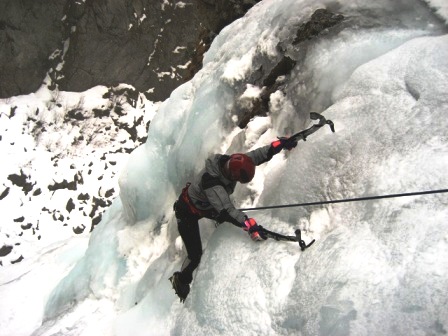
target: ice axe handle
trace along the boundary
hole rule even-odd
[[[307,248],[311,246],[315,241],[314,239],[308,244],[305,243],[301,238],[301,230],[299,229],[298,228],[295,232],[296,237],[298,242],[300,246],[302,251],[303,251]]]

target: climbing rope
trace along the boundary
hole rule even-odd
[[[404,197],[424,195],[432,194],[447,193],[448,189],[440,189],[436,190],[413,192],[407,193],[393,194],[353,198],[334,200],[321,201],[301,203],[294,204],[278,205],[259,207],[248,208],[244,208],[238,209],[242,211],[247,211],[260,210],[282,208],[311,206],[328,204],[352,202],[374,200],[392,198]]]

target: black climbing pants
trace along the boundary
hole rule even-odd
[[[178,226],[178,230],[186,248],[188,257],[184,262],[182,266],[181,273],[179,278],[182,283],[189,284],[192,282],[192,276],[193,272],[198,266],[200,262],[202,254],[202,246],[198,221],[201,217],[190,212],[187,203],[186,205],[181,196],[178,201],[174,204],[174,208]]]

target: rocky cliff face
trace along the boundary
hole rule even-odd
[[[61,91],[82,91],[97,85],[113,86],[119,83],[129,83],[153,100],[164,100],[174,88],[191,78],[201,66],[202,56],[217,33],[227,24],[240,17],[259,0],[186,0],[182,1],[172,0],[157,1],[145,0],[68,0],[64,1],[50,0],[3,0],[0,4],[0,62],[0,98],[33,92],[39,88],[48,73],[52,85],[58,85]]]
[[[244,14],[256,1],[226,0],[211,1],[199,0],[184,1],[106,0],[0,0],[0,99],[0,116],[0,149],[4,157],[0,180],[0,200],[3,209],[9,209],[2,219],[7,224],[0,233],[0,266],[18,263],[32,255],[32,246],[53,236],[52,223],[56,224],[60,235],[87,235],[100,221],[104,211],[118,194],[118,173],[126,155],[145,141],[149,122],[157,108],[156,100],[163,100],[180,84],[192,77],[202,67],[202,57],[216,33],[231,21]],[[38,90],[43,83],[48,89]]]
[[[54,0],[45,1],[8,0],[0,2],[0,98],[9,97],[15,95],[33,92],[41,85],[49,66],[49,57],[59,46],[62,39],[61,19],[63,15],[64,5],[62,1]]]

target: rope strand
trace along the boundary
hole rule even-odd
[[[448,189],[438,189],[440,190],[435,190],[415,192],[395,194],[382,195],[376,196],[371,196],[355,198],[344,199],[312,202],[292,204],[282,205],[267,206],[263,207],[243,208],[237,210],[243,211],[247,211],[260,210],[281,208],[310,206],[319,205],[339,203],[343,203],[361,201],[373,200],[390,198],[394,198],[411,196],[415,196],[432,194],[443,193],[447,193]]]

